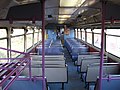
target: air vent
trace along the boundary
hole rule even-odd
[[[82,16],[80,13],[77,17],[77,18],[81,18]]]
[[[48,18],[52,18],[52,15],[48,15]]]

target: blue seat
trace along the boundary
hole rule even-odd
[[[33,81],[25,80],[18,80],[14,82],[9,89],[10,90],[42,90],[42,80],[38,80],[34,82]],[[4,86],[3,85],[3,87],[4,87]]]
[[[120,90],[120,79],[113,79],[109,80],[105,79],[107,80],[103,79],[102,82],[102,90]]]
[[[63,53],[63,48],[61,47],[54,47],[48,48],[50,47],[45,47],[45,54],[48,55],[62,55]],[[37,51],[40,56],[42,53],[42,48],[38,48],[38,49]]]
[[[73,61],[76,61],[78,57],[78,54],[83,54],[87,52],[88,52],[88,47],[84,46],[86,45],[81,45],[83,44],[79,42],[75,39],[66,38],[68,39],[65,40],[65,44],[64,44],[67,48],[69,52],[71,55]]]
[[[120,90],[120,78],[119,74],[117,78],[117,75],[114,76],[109,78],[110,77],[106,77],[102,79],[102,90]],[[98,90],[99,86],[99,80],[97,78],[96,87],[95,85],[95,90]]]

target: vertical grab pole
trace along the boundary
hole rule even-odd
[[[29,57],[29,61],[28,59],[29,65],[29,79],[32,80],[32,76],[31,65],[31,60],[32,60],[30,56]]]
[[[99,76],[99,90],[102,90],[102,81],[103,69],[104,55],[104,36],[105,22],[105,2],[102,1],[102,5],[101,10],[102,14],[101,17],[102,15],[101,21],[102,19],[102,25],[101,38],[101,52],[100,63]]]
[[[45,90],[46,89],[45,76],[45,63],[44,59],[45,55],[44,48],[44,44],[45,34],[44,36],[45,32],[44,34],[45,26],[45,21],[44,17],[45,13],[45,0],[42,0],[42,76],[43,80],[42,85],[42,90]]]

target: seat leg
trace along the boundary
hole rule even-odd
[[[62,82],[62,90],[64,90],[64,82]]]

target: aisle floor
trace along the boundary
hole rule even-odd
[[[68,83],[65,83],[64,88],[64,90],[88,90],[84,88],[85,86],[84,82],[82,82],[80,78],[80,74],[78,74],[78,72],[76,70],[77,67],[73,65],[75,64],[73,63],[71,58],[66,48],[64,48],[64,52],[66,60],[66,64],[68,65]],[[50,90],[61,90],[62,88],[61,89],[62,85],[61,83],[52,83],[54,84],[49,84]]]

